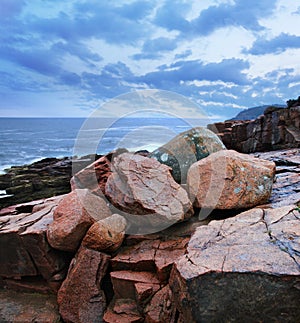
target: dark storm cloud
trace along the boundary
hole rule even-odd
[[[276,37],[269,40],[266,40],[262,38],[260,38],[255,41],[250,49],[243,52],[248,53],[254,55],[263,55],[272,53],[273,54],[279,54],[289,49],[296,48],[300,48],[300,36],[292,35],[286,33],[282,33]]]

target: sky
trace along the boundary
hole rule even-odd
[[[260,105],[285,104],[288,99],[300,96],[300,8],[298,0],[190,0],[186,1],[166,0],[135,0],[131,1],[79,0],[0,0],[0,117],[87,117],[97,109],[101,111],[103,104],[118,96],[141,90],[168,90],[184,96],[202,109],[212,118],[223,120],[234,116],[243,109]],[[103,108],[103,115],[110,116],[115,111]]]

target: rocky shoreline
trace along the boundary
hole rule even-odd
[[[245,322],[297,322],[300,318],[300,147],[266,152],[258,152],[248,155],[227,149],[213,133],[205,129],[195,128],[178,136],[150,155],[146,152],[129,153],[124,149],[93,160],[85,159],[72,179],[66,194],[5,207],[0,210],[0,285],[1,289],[0,316],[1,321],[44,322],[121,322],[171,322],[175,323],[224,321]],[[59,161],[52,160],[52,168],[62,162],[65,172],[58,172],[65,181],[70,167],[67,160]],[[20,297],[26,297],[29,303],[20,302]],[[46,164],[40,168],[49,171]]]

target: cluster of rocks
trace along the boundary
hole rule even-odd
[[[233,149],[240,152],[247,153],[262,151],[268,151],[292,148],[300,148],[300,105],[295,104],[288,108],[284,108],[270,107],[265,110],[264,114],[254,120],[242,121],[227,121],[208,125],[208,129],[216,132],[228,149]]]
[[[121,151],[101,157],[72,177],[71,183],[72,191],[66,195],[5,208],[0,211],[0,284],[7,290],[1,295],[10,302],[12,297],[7,291],[14,290],[56,295],[56,301],[49,295],[47,310],[42,312],[34,299],[31,307],[39,309],[31,313],[36,320],[52,322],[59,312],[64,322],[191,322],[220,320],[239,321],[248,319],[273,321],[277,318],[295,321],[299,320],[300,234],[299,210],[295,204],[300,201],[299,182],[300,162],[298,149],[262,155],[263,159],[238,153],[224,148],[216,138],[214,148],[205,147],[202,136],[215,136],[205,130],[193,129],[188,137],[199,137],[199,141],[181,140],[185,133],[178,137],[181,144],[190,146],[178,148],[179,144],[164,146],[153,158]],[[177,163],[169,163],[182,149],[206,152],[196,155],[189,167],[182,167]],[[18,317],[19,313],[0,308],[0,319],[12,321],[12,316]],[[271,191],[275,173],[275,163],[277,163],[277,176],[272,196]],[[172,174],[180,175],[181,186],[173,179]],[[242,213],[243,208],[251,209]]]
[[[46,158],[29,165],[19,166],[13,166],[8,169],[6,173],[0,175],[0,190],[7,193],[0,195],[0,207],[22,203],[64,194],[70,192],[70,180],[72,176],[72,166],[76,165],[77,168],[82,168],[91,163],[91,161],[98,157],[93,155],[94,156],[86,156],[79,158],[71,158],[67,157],[63,158]]]

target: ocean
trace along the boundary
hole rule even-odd
[[[196,126],[206,126],[206,120],[192,119],[187,120],[174,118],[122,118],[118,120],[106,118],[90,120],[86,120],[83,118],[0,118],[0,172],[3,173],[5,169],[14,166],[29,164],[47,157],[55,157],[82,156],[96,153],[101,154],[105,154],[117,148],[126,148],[133,151],[143,149],[151,151],[167,142],[177,134]]]

